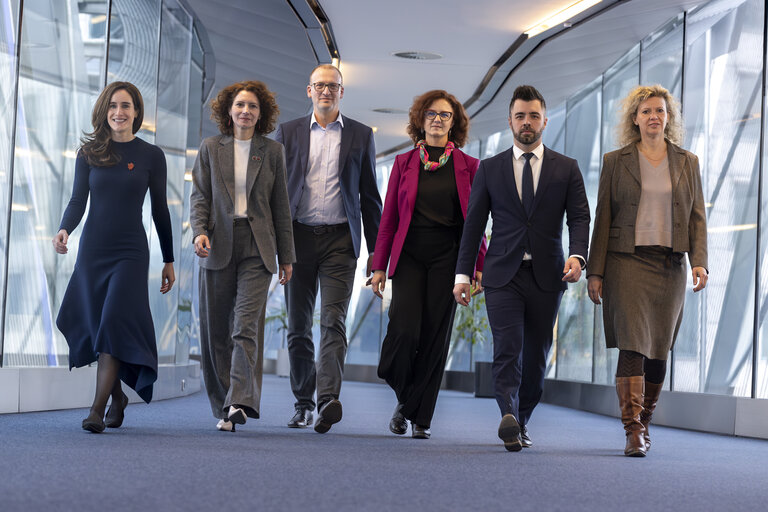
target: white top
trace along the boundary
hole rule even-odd
[[[308,167],[303,192],[299,202],[296,214],[296,220],[303,224],[316,226],[339,224],[347,222],[342,196],[340,177],[341,168],[340,155],[343,121],[341,114],[324,128],[317,121],[313,112],[310,121],[310,137]]]
[[[236,218],[247,217],[247,202],[246,177],[251,144],[251,140],[242,140],[234,139],[234,177],[235,193],[234,216]]]

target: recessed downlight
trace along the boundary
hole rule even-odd
[[[417,51],[403,51],[401,52],[395,52],[391,55],[401,58],[411,60],[435,60],[440,59],[444,56],[436,53]]]

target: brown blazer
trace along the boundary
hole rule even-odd
[[[605,154],[599,181],[598,198],[588,264],[588,275],[604,276],[607,251],[633,253],[635,249],[635,225],[641,192],[641,180],[638,151],[634,143]],[[667,141],[667,152],[673,193],[672,226],[672,250],[676,252],[687,252],[691,267],[707,267],[707,234],[705,210],[698,159],[695,155]]]

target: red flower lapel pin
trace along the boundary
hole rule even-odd
[[[131,171],[133,170],[134,166],[135,165],[131,162],[130,161],[127,165],[128,170]]]

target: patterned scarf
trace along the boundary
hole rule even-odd
[[[439,157],[438,162],[429,161],[429,156],[426,147],[426,143],[424,139],[417,142],[416,146],[419,150],[420,159],[423,164],[426,171],[435,171],[439,168],[445,165],[449,158],[455,147],[454,143],[449,141],[445,147],[445,152]]]

